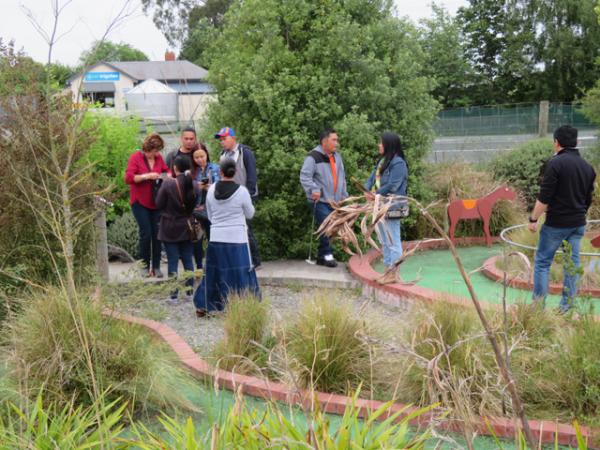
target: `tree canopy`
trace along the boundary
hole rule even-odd
[[[600,74],[598,68],[594,63],[600,48],[600,27],[594,12],[595,0],[469,0],[469,5],[459,9],[458,17],[462,24],[462,31],[467,43],[467,54],[476,72],[480,77],[472,92],[471,104],[502,103],[546,100],[561,101],[573,101],[586,89],[591,87]]]
[[[304,195],[299,184],[299,170],[308,151],[317,145],[317,135],[325,127],[334,126],[338,131],[347,174],[363,181],[376,160],[378,134],[386,129],[398,132],[406,145],[413,178],[410,185],[411,192],[419,191],[418,166],[431,141],[431,124],[436,112],[437,104],[430,95],[431,79],[422,75],[424,59],[414,25],[392,16],[390,1],[304,0],[247,0],[235,3],[226,14],[223,30],[211,46],[209,53],[211,61],[210,80],[219,91],[218,102],[211,105],[204,135],[208,137],[225,124],[234,127],[240,136],[240,141],[254,148],[258,163],[260,200],[256,220],[261,249],[268,257],[301,256],[307,250],[310,219]]]
[[[90,49],[83,52],[80,57],[79,60],[81,66],[90,66],[101,61],[148,61],[149,59],[142,51],[137,49],[126,43],[115,43],[108,41],[101,42],[95,42]]]

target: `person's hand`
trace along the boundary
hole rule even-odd
[[[145,180],[157,180],[159,177],[160,179],[160,174],[155,172],[150,172],[143,175],[143,176]]]
[[[200,187],[201,189],[206,191],[210,188],[211,184],[210,183],[206,183],[202,184],[201,182]]]
[[[195,211],[203,211],[205,208],[205,206],[203,205],[199,205],[194,208]]]
[[[364,195],[366,199],[370,200],[374,200],[376,195],[371,192],[365,192]]]
[[[312,198],[313,202],[316,202],[320,200],[321,194],[319,191],[313,191],[311,195],[311,200]]]
[[[528,228],[531,233],[535,233],[537,230],[538,226],[538,222],[531,223],[531,221],[528,225]]]

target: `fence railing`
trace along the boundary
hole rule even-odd
[[[571,125],[579,129],[592,129],[597,128],[583,114],[579,104],[571,103],[553,103],[542,102],[538,103],[529,103],[486,106],[474,106],[441,110],[433,126],[437,136],[464,136],[520,134],[540,134],[540,124],[547,128],[544,132],[551,132],[554,128],[566,124]],[[543,103],[548,104],[545,108]]]

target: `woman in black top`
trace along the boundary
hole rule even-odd
[[[193,258],[193,245],[190,232],[190,224],[192,220],[192,215],[197,199],[196,190],[190,172],[190,164],[187,158],[179,156],[175,160],[173,164],[175,178],[169,178],[164,181],[157,195],[156,204],[161,211],[160,223],[158,237],[164,244],[167,254],[168,277],[177,277],[179,259],[181,260],[185,271],[194,271]],[[186,294],[191,296],[193,285],[193,278],[186,281],[188,287]],[[177,289],[171,293],[171,301],[176,302],[178,294]]]

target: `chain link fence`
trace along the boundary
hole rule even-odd
[[[446,109],[440,112],[433,126],[436,136],[429,158],[432,162],[460,161],[471,162],[486,162],[494,158],[499,152],[511,149],[540,135],[540,109],[540,103],[493,105]],[[597,145],[596,126],[583,115],[579,104],[567,103],[548,103],[548,116],[543,118],[542,122],[547,124],[546,133],[550,133],[559,126],[567,124],[576,127],[579,131],[579,148],[583,150]]]

